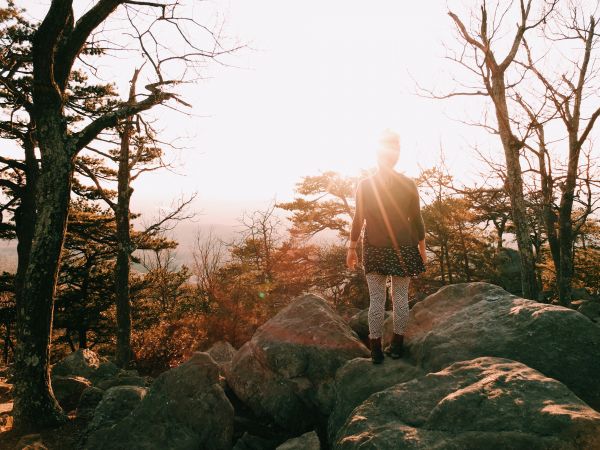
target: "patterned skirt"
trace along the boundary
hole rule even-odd
[[[418,245],[400,245],[398,253],[393,247],[378,247],[370,245],[366,240],[366,235],[363,244],[363,265],[365,274],[370,272],[374,272],[386,275],[396,275],[404,277],[415,277],[426,270],[418,249]]]

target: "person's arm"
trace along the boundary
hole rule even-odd
[[[357,243],[361,233],[365,218],[364,217],[364,207],[361,183],[359,183],[355,195],[355,210],[350,233],[350,242],[348,246],[347,259],[347,265],[350,269],[354,269],[358,258],[357,257],[356,249]]]
[[[425,230],[424,221],[421,214],[420,205],[420,198],[416,184],[413,181],[414,188],[413,195],[413,199],[411,209],[410,219],[415,231],[418,240],[418,244],[419,252],[424,263],[427,261],[425,242]]]

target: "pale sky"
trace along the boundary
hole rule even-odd
[[[396,169],[414,177],[418,172],[417,162],[425,166],[435,163],[440,145],[445,147],[449,168],[463,180],[478,167],[470,144],[498,148],[498,143],[481,130],[458,123],[453,118],[478,117],[482,106],[472,99],[430,100],[415,95],[415,78],[424,86],[449,89],[453,86],[451,76],[457,69],[446,59],[443,44],[454,45],[453,28],[446,1],[408,2],[381,0],[369,2],[351,0],[303,1],[261,0],[213,0],[207,3],[223,22],[223,35],[249,45],[225,60],[235,68],[211,64],[206,71],[206,80],[182,88],[183,97],[194,106],[190,117],[162,107],[154,113],[165,140],[180,137],[178,143],[187,149],[176,152],[177,174],[164,171],[140,177],[134,185],[133,210],[150,212],[155,205],[165,205],[180,194],[199,193],[193,209],[201,214],[194,225],[235,224],[242,211],[262,208],[272,200],[287,201],[292,199],[295,184],[304,176],[332,170],[351,175],[375,165],[375,151],[379,134],[388,127],[401,135],[401,157]],[[118,63],[105,59],[102,73],[108,79],[113,77],[124,93],[135,64],[122,58]],[[17,0],[17,4],[28,8],[32,16],[42,18],[50,1]],[[204,21],[199,1],[185,0],[192,7],[197,20]],[[78,0],[77,5],[85,9],[91,2]]]

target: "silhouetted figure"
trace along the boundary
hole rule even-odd
[[[385,316],[386,282],[391,276],[391,292],[393,308],[393,336],[389,346],[385,348],[385,353],[395,359],[402,357],[404,331],[408,321],[408,290],[410,279],[425,271],[426,254],[425,249],[425,232],[423,220],[420,211],[420,201],[417,186],[412,179],[394,170],[400,151],[399,138],[397,134],[387,131],[381,141],[381,145],[377,151],[378,169],[376,173],[359,181],[356,191],[356,208],[351,230],[350,241],[347,256],[347,266],[351,269],[355,268],[357,261],[356,246],[364,225],[365,230],[363,240],[363,266],[368,285],[370,300],[368,316],[370,348],[373,363],[381,363],[384,358],[381,341]]]

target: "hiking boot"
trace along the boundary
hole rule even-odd
[[[393,359],[400,359],[403,355],[403,341],[404,335],[400,334],[393,333],[392,339],[390,343],[384,350],[385,353]]]
[[[382,363],[384,359],[384,355],[381,348],[381,337],[377,338],[369,338],[370,342],[371,358],[373,363],[376,364]]]

